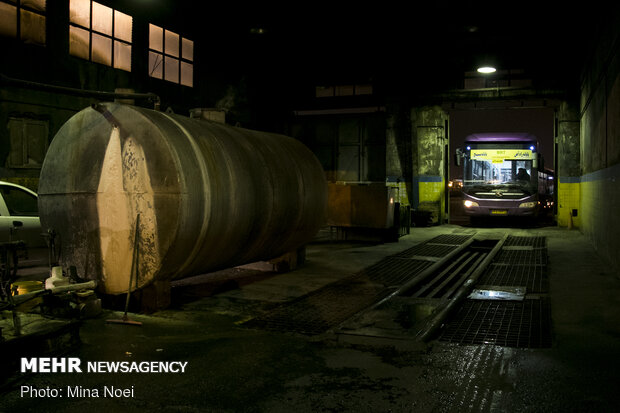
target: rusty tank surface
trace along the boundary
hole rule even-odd
[[[137,268],[131,290],[143,288],[155,280],[169,280],[277,257],[310,241],[326,220],[327,184],[322,167],[311,151],[295,139],[281,135],[261,132],[115,103],[104,103],[80,111],[64,124],[52,141],[42,167],[39,186],[39,206],[42,229],[55,229],[61,250],[61,265],[75,267],[83,278],[97,280],[101,290],[109,295],[127,292],[133,266]]]

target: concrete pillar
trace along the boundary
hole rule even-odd
[[[413,200],[412,205],[414,210],[431,212],[431,224],[444,224],[447,212],[445,206],[446,195],[445,191],[446,181],[446,155],[448,140],[446,127],[448,118],[447,114],[440,106],[414,107],[411,112],[413,181]]]
[[[386,127],[386,186],[398,188],[398,202],[403,206],[410,206],[412,196],[412,163],[411,136],[409,122],[409,117],[402,114],[391,111],[387,118]]]
[[[579,207],[580,203],[580,184],[581,176],[580,153],[580,127],[579,110],[576,104],[563,102],[557,110],[556,115],[558,128],[556,140],[557,148],[556,181],[557,203],[558,203],[557,216],[558,225],[564,227],[580,227]]]

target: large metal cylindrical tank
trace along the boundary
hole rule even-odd
[[[131,290],[144,287],[153,281],[179,278],[251,262],[275,258],[310,241],[326,219],[327,185],[322,167],[312,152],[300,142],[286,136],[249,130],[126,105],[107,103],[83,109],[64,124],[52,141],[42,167],[39,186],[39,210],[43,230],[54,229],[59,235],[62,266],[75,265],[81,277],[98,280],[103,292],[113,294],[127,292],[132,266],[136,265],[138,277]]]

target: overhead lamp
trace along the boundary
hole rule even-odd
[[[478,72],[484,74],[488,74],[496,72],[496,68],[495,67],[487,66],[482,66],[477,69]]]

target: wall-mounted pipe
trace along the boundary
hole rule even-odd
[[[118,92],[111,92],[88,90],[52,85],[13,78],[0,74],[0,84],[4,86],[9,86],[64,94],[83,97],[96,98],[102,100],[126,99],[147,100],[152,102],[154,110],[159,110],[160,106],[160,97],[153,93],[140,93]]]

